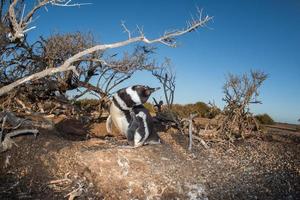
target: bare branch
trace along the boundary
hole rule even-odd
[[[13,137],[23,134],[28,133],[32,133],[36,138],[36,136],[39,131],[36,129],[24,129],[22,130],[17,130],[6,134],[4,139],[0,144],[0,152],[4,152],[12,148],[13,144],[17,146],[17,144],[12,140],[12,136]]]
[[[188,121],[189,125],[189,145],[188,150],[190,151],[192,150],[193,138],[193,133],[192,135],[193,127],[193,119],[199,115],[197,114],[190,114],[189,118],[185,118],[181,120],[184,121]]]
[[[164,43],[169,46],[172,46],[173,38],[195,30],[201,27],[211,19],[211,17],[206,16],[205,18],[198,21],[185,29],[171,33],[165,35],[159,38],[151,40],[148,39],[143,35],[129,39],[124,41],[108,44],[97,45],[93,47],[89,48],[78,53],[68,59],[60,66],[56,68],[49,68],[42,71],[20,79],[10,84],[0,88],[0,96],[10,91],[14,88],[22,84],[32,80],[36,80],[44,77],[52,75],[59,72],[72,71],[76,74],[78,74],[75,67],[71,65],[80,59],[84,56],[98,51],[103,51],[109,49],[117,48],[128,45],[133,43],[142,42],[149,44],[155,43],[159,42]]]
[[[22,13],[20,19],[18,19],[18,17],[15,12],[16,12],[16,7],[18,3],[21,4],[24,2],[17,0],[13,0],[11,4],[9,5],[8,12],[9,20],[11,24],[13,30],[9,33],[9,38],[11,42],[15,42],[17,40],[23,40],[25,33],[31,30],[36,28],[36,26],[30,27],[28,29],[28,25],[32,22],[32,17],[40,8],[45,7],[46,9],[46,5],[49,4],[53,6],[74,7],[74,6],[79,7],[83,5],[89,5],[92,3],[74,3],[73,4],[71,0],[47,0],[37,1],[38,3],[29,11],[25,17],[24,18],[25,10],[25,5],[24,3]]]
[[[152,73],[159,81],[162,84],[166,102],[168,107],[168,109],[172,109],[173,102],[174,98],[174,94],[176,86],[175,87],[176,76],[170,66],[170,60],[168,59],[167,58],[164,64],[163,62],[163,64],[159,70],[152,71]]]
[[[2,142],[3,134],[4,129],[7,118],[7,115],[5,115],[2,120],[2,125],[0,135],[0,144]]]
[[[129,40],[131,37],[131,33],[127,28],[124,21],[122,21],[121,24],[122,28],[123,26],[124,32],[126,32],[128,35]]]

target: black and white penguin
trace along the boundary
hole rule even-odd
[[[142,138],[140,142],[136,143],[140,145],[141,141],[144,143],[152,138],[158,142],[159,138],[157,134],[153,129],[152,118],[148,110],[142,105],[147,101],[151,94],[159,88],[151,88],[147,86],[139,85],[133,86],[121,89],[114,94],[112,98],[112,102],[110,106],[110,114],[107,120],[106,125],[107,130],[110,134],[111,132],[112,121],[119,131],[126,136],[130,144],[132,141],[132,137],[138,138],[140,134]],[[136,130],[140,133],[135,137]],[[133,146],[136,146],[135,142],[134,142]],[[138,141],[137,139],[133,141]],[[127,134],[130,133],[130,135]]]
[[[142,105],[138,105],[140,106],[135,106],[130,113],[131,115],[131,121],[128,128],[127,133],[127,137],[129,144],[135,147],[137,147],[141,146],[145,144],[160,144],[160,139],[157,133],[154,128],[153,119],[148,110]]]

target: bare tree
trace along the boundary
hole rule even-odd
[[[75,76],[72,72],[68,71],[58,73],[49,77],[31,81],[17,88],[7,96],[0,98],[1,106],[3,108],[18,112],[25,109],[26,112],[41,112],[50,114],[67,111],[70,115],[70,109],[76,109],[71,105],[66,105],[70,103],[67,98],[66,91],[77,89],[77,95],[72,99],[74,101],[86,94],[92,94],[99,98],[100,107],[94,107],[97,111],[101,111],[108,99],[113,89],[118,85],[132,76],[132,74],[139,70],[153,70],[154,63],[149,59],[149,55],[154,52],[154,48],[146,46],[137,46],[131,54],[127,52],[121,59],[115,59],[116,55],[107,55],[104,62],[102,61],[105,53],[98,51],[83,57],[75,63],[76,68],[79,72],[79,76]],[[92,46],[95,42],[91,33],[85,34],[78,32],[77,33],[55,34],[46,39],[42,38],[34,45],[29,47],[27,43],[22,44],[23,47],[21,53],[15,53],[9,58],[3,59],[3,65],[1,65],[2,75],[1,81],[4,85],[28,74],[41,71],[49,67],[55,68],[63,63],[69,56],[77,53],[84,49]],[[30,60],[23,59],[25,54]],[[17,100],[12,103],[11,99]],[[31,67],[33,63],[35,67]]]
[[[76,68],[76,63],[86,56],[95,52],[104,51],[108,49],[118,48],[124,46],[135,43],[140,42],[147,44],[160,43],[172,47],[176,47],[176,38],[187,33],[195,30],[206,25],[206,23],[213,18],[208,16],[203,17],[201,12],[199,12],[199,15],[196,20],[192,20],[184,29],[180,30],[176,30],[171,32],[167,32],[162,36],[155,39],[148,39],[145,35],[141,29],[139,29],[139,35],[132,38],[132,34],[123,23],[123,27],[128,34],[128,39],[123,41],[110,44],[102,44],[91,47],[81,51],[71,56],[67,59],[59,66],[53,68],[49,66],[43,70],[29,75],[19,79],[0,88],[0,96],[4,95],[10,91],[14,88],[20,85],[30,81],[35,80],[58,73],[69,71],[71,71],[78,76],[80,74]],[[41,2],[29,12],[25,18],[19,16],[19,22],[14,11],[19,0],[15,0],[9,5],[9,9],[8,13],[9,17],[9,22],[13,28],[13,30],[11,33],[14,38],[9,40],[15,41],[14,37],[17,38],[21,38],[20,34],[21,35],[29,29],[24,30],[28,25],[34,14],[36,10],[50,3],[52,5],[61,5],[61,1],[45,1],[47,0]],[[104,60],[100,59],[100,62],[106,63]],[[70,1],[62,1],[67,3]]]
[[[141,28],[137,27],[138,32],[132,33],[123,22],[122,27],[129,37],[125,40],[109,44],[96,44],[91,35],[84,35],[80,33],[63,34],[55,34],[47,38],[40,37],[36,42],[32,43],[28,42],[27,35],[30,31],[36,28],[33,24],[37,11],[44,7],[47,11],[47,6],[79,6],[85,4],[72,3],[72,0],[46,0],[36,1],[36,4],[29,10],[25,9],[25,1],[21,0],[0,0],[0,36],[1,40],[0,45],[0,101],[2,110],[8,110],[17,112],[21,109],[27,113],[36,112],[43,112],[52,113],[59,108],[64,109],[69,106],[66,92],[75,89],[79,92],[74,99],[79,98],[88,93],[95,95],[101,99],[101,103],[107,99],[115,87],[132,76],[133,73],[139,70],[149,70],[151,71],[155,69],[155,63],[150,60],[149,56],[154,49],[148,45],[158,43],[172,47],[176,47],[176,39],[180,36],[196,30],[207,25],[206,24],[213,18],[209,16],[202,16],[202,11],[199,11],[197,18],[188,22],[186,26],[182,29],[166,32],[162,35],[156,38],[152,39],[147,38]],[[172,105],[174,96],[175,84],[175,77],[167,75],[162,78],[166,78],[166,94],[168,105]],[[127,46],[127,45],[138,44],[133,53],[125,53],[121,60],[118,56],[112,55],[106,55],[107,50]],[[9,136],[14,136],[15,132],[11,135],[6,131],[5,135]],[[71,112],[73,112],[75,108],[71,106]],[[168,85],[172,80],[174,84]],[[11,105],[13,109],[8,109]]]
[[[191,123],[192,123],[193,118],[197,116],[193,114],[188,115],[191,117],[188,119],[183,119],[179,116],[177,115],[173,109],[174,95],[176,87],[176,75],[172,69],[171,64],[169,59],[166,59],[164,63],[162,64],[160,68],[157,69],[152,71],[153,76],[156,77],[161,84],[162,86],[167,106],[163,108],[162,109],[163,104],[162,100],[158,103],[156,99],[154,97],[155,106],[158,108],[155,117],[163,126],[166,129],[171,126],[176,128],[183,134],[184,134],[185,122],[187,121]],[[189,133],[191,136],[190,128],[191,130],[192,125],[193,124],[189,124]],[[190,145],[192,145],[191,142]]]
[[[31,30],[36,28],[36,26],[29,26],[34,20],[33,18],[35,13],[42,8],[47,9],[46,5],[54,6],[58,6],[69,7],[85,5],[90,3],[80,4],[82,3],[72,3],[72,0],[47,0],[37,1],[34,7],[29,11],[25,14],[25,9],[26,5],[24,0],[1,0],[0,5],[0,15],[2,23],[9,27],[6,32],[8,38],[11,42],[15,42],[22,41],[24,38],[26,33]]]
[[[172,107],[174,99],[174,94],[176,86],[175,82],[176,80],[176,75],[170,66],[170,60],[168,59],[166,59],[162,66],[158,69],[153,71],[152,74],[158,79],[161,84],[163,88],[165,98],[168,108],[168,109],[172,109]]]
[[[44,46],[40,40],[31,44],[28,43],[26,35],[29,31],[36,27],[30,25],[34,20],[33,18],[35,14],[39,9],[43,8],[47,9],[47,5],[56,6],[79,6],[84,4],[73,3],[67,0],[50,0],[36,1],[32,9],[27,11],[25,1],[23,0],[0,0],[0,27],[1,33],[0,35],[1,39],[0,46],[1,70],[0,87],[10,84],[18,79],[25,77],[45,69],[45,65],[46,63],[40,62],[41,56],[39,53]],[[52,66],[46,66],[48,69]]]
[[[219,133],[232,140],[236,137],[243,137],[248,134],[252,132],[254,128],[258,128],[258,124],[256,123],[255,119],[250,111],[249,105],[253,104],[257,104],[262,102],[258,100],[259,93],[259,89],[268,76],[264,73],[259,71],[251,71],[250,74],[244,74],[241,76],[229,74],[226,82],[223,87],[223,91],[225,95],[223,99],[226,104],[223,111],[224,117],[222,122],[220,126]]]

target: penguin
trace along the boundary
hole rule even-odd
[[[148,99],[153,92],[160,88],[151,88],[147,86],[139,85],[135,85],[125,88],[119,90],[113,95],[112,100],[110,107],[110,114],[107,119],[106,126],[108,133],[111,133],[112,122],[123,135],[125,135],[131,145],[138,147],[147,142],[150,141],[149,143],[154,143],[159,142],[159,138],[157,134],[153,129],[153,125],[152,118],[147,109],[143,105]],[[137,139],[141,136],[140,140]],[[136,137],[136,139],[133,138]]]
[[[139,105],[134,107],[130,113],[131,117],[131,121],[128,128],[127,135],[128,143],[132,146],[136,148],[141,146],[145,144],[160,144],[160,139],[157,133],[154,129],[154,126],[153,119],[148,110],[143,105]]]

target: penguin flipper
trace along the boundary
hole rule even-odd
[[[145,144],[161,144],[161,142],[160,138],[158,134],[155,130],[152,130],[151,133],[150,133],[148,138],[146,139]]]
[[[138,122],[134,113],[132,112],[130,113],[131,117],[131,121],[128,128],[127,133],[127,138],[128,142],[132,145],[134,141],[135,133],[136,135],[136,130],[137,130],[139,126],[139,122]]]
[[[109,115],[106,121],[106,129],[109,134],[113,133],[112,132],[112,120],[111,115]]]

